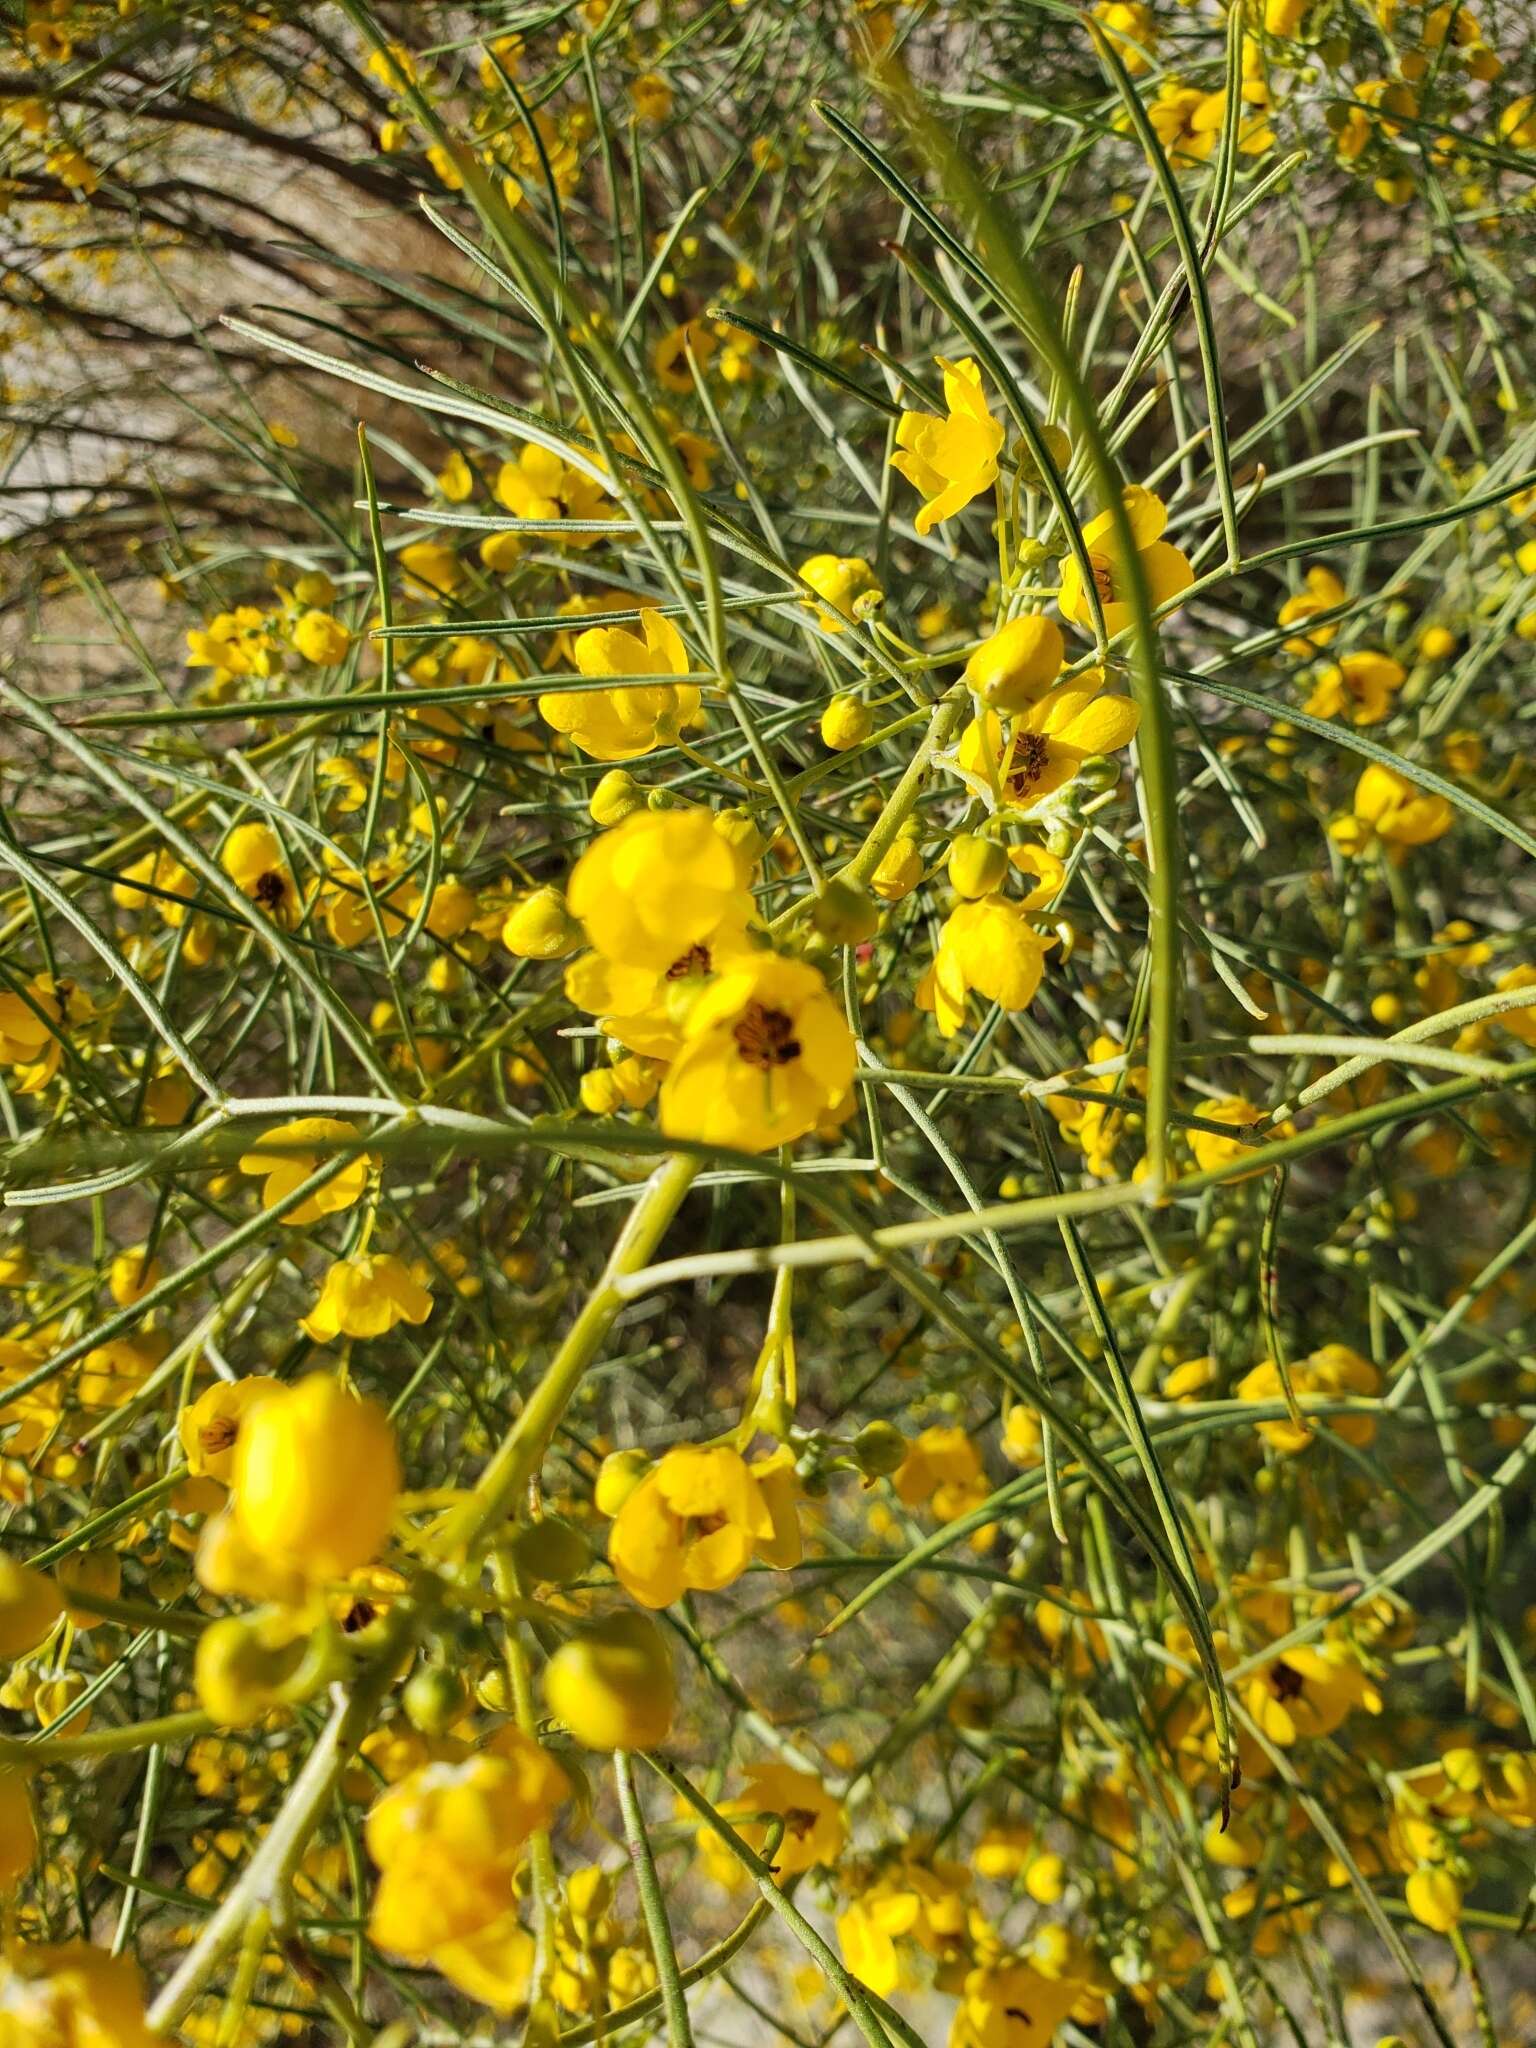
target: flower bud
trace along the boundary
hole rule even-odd
[[[333,1374],[317,1373],[254,1406],[241,1425],[232,1471],[234,1519],[244,1540],[271,1563],[289,1566],[311,1578],[342,1578],[374,1556],[388,1535],[401,1478],[393,1428],[381,1407],[350,1393]]]
[[[1023,710],[1040,698],[1053,685],[1064,660],[1065,643],[1058,625],[1041,614],[1016,617],[990,636],[969,659],[963,678],[973,693],[992,709],[1007,713]]]
[[[63,1603],[53,1582],[25,1565],[0,1556],[0,1658],[11,1661],[38,1646],[63,1612]]]
[[[658,1626],[639,1613],[618,1614],[582,1630],[565,1643],[551,1659],[544,1673],[544,1690],[550,1709],[581,1746],[601,1750],[653,1749],[668,1737],[676,1697],[671,1654]]]
[[[969,900],[993,894],[1001,885],[1007,873],[1008,862],[1005,848],[995,840],[989,840],[973,834],[959,834],[952,843],[947,868],[950,883],[958,895]]]
[[[283,1687],[295,1676],[306,1652],[305,1637],[290,1635],[286,1627],[274,1629],[272,1616],[234,1616],[214,1622],[201,1635],[194,1660],[194,1682],[200,1704],[220,1729],[235,1729],[250,1726],[282,1701]]]
[[[57,1579],[66,1596],[66,1612],[77,1630],[86,1630],[97,1626],[102,1617],[86,1607],[76,1607],[67,1596],[77,1593],[111,1600],[118,1596],[121,1586],[121,1561],[115,1551],[104,1549],[74,1554],[62,1561],[58,1567]]]
[[[817,931],[836,944],[845,945],[859,944],[873,936],[879,925],[879,912],[869,892],[834,876],[816,897],[812,913],[812,921]]]
[[[888,1422],[877,1420],[864,1425],[853,1441],[852,1455],[861,1473],[869,1482],[892,1475],[904,1461],[908,1446],[903,1434]]]
[[[401,1698],[405,1713],[412,1726],[426,1736],[437,1736],[445,1733],[466,1710],[468,1703],[467,1690],[460,1678],[443,1664],[428,1664],[419,1668],[406,1684]]]
[[[589,812],[595,823],[604,828],[615,826],[645,803],[645,793],[629,772],[622,769],[613,769],[604,774],[595,787],[589,801]]]
[[[520,958],[553,959],[575,950],[583,941],[582,929],[571,915],[560,892],[545,886],[525,897],[509,914],[503,927],[502,939],[508,950]]]
[[[900,901],[916,887],[922,878],[923,862],[920,846],[912,834],[902,831],[884,854],[872,878],[871,885],[874,893],[887,902]]]
[[[591,1561],[591,1547],[582,1531],[571,1522],[557,1515],[546,1515],[540,1520],[519,1528],[511,1540],[510,1549],[513,1564],[522,1578],[531,1583],[545,1583],[566,1586],[581,1578]]]
[[[608,1518],[616,1516],[629,1495],[645,1476],[650,1462],[641,1450],[632,1449],[609,1453],[602,1462],[595,1485],[594,1501],[599,1513]]]
[[[870,707],[856,696],[844,692],[832,697],[824,709],[820,721],[820,737],[828,748],[839,752],[851,749],[864,740],[873,728],[874,715]]]

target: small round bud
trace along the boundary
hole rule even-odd
[[[812,921],[817,931],[837,945],[856,945],[872,937],[879,925],[879,911],[868,891],[834,876],[817,896],[812,913]]]
[[[820,722],[820,736],[825,746],[835,751],[846,751],[860,744],[873,729],[874,717],[869,706],[852,694],[840,693],[830,700],[823,711]]]
[[[76,1606],[70,1596],[79,1595],[111,1600],[117,1597],[121,1588],[121,1560],[116,1552],[108,1549],[77,1553],[62,1561],[57,1572],[58,1582],[66,1597],[66,1612],[77,1630],[87,1630],[98,1625],[102,1617],[87,1606]]]
[[[525,897],[509,914],[503,927],[502,938],[508,950],[520,958],[553,959],[573,951],[582,944],[583,935],[580,926],[570,913],[560,892],[545,886]]]
[[[547,1515],[540,1520],[519,1528],[512,1540],[510,1548],[514,1565],[524,1580],[566,1586],[580,1579],[591,1561],[591,1547],[585,1535],[575,1524],[559,1516]]]
[[[1016,617],[990,636],[970,658],[963,678],[972,692],[993,710],[1010,713],[1024,709],[1044,695],[1060,672],[1066,648],[1059,626],[1041,614]]]
[[[1111,756],[1089,756],[1080,766],[1077,779],[1082,790],[1086,792],[1102,793],[1115,787],[1120,778],[1120,766]]]
[[[900,1467],[906,1457],[907,1441],[901,1432],[888,1422],[877,1420],[864,1425],[852,1444],[852,1457],[867,1481],[890,1476]]]
[[[429,1736],[440,1736],[464,1713],[468,1704],[467,1692],[462,1680],[442,1664],[427,1664],[418,1669],[405,1686],[402,1701],[407,1718],[420,1733]]]
[[[888,903],[900,901],[914,889],[922,879],[924,865],[920,848],[914,837],[903,831],[885,852],[872,878],[871,886],[875,894]]]
[[[608,1518],[616,1516],[629,1495],[644,1477],[649,1468],[649,1461],[641,1450],[633,1449],[608,1453],[600,1467],[594,1490],[594,1503],[599,1513]]]
[[[958,835],[952,843],[947,866],[949,881],[959,897],[972,900],[992,894],[1000,887],[1007,874],[1008,862],[1005,848],[999,842],[968,833]]]
[[[645,792],[627,770],[613,769],[603,775],[595,787],[589,800],[589,814],[600,827],[608,828],[616,825],[645,803]]]
[[[601,1750],[651,1749],[663,1742],[670,1731],[675,1701],[675,1681],[669,1647],[656,1624],[638,1613],[619,1614],[580,1631],[555,1652],[544,1672],[544,1692],[551,1710],[581,1746]]]
[[[296,1673],[305,1653],[305,1638],[280,1635],[270,1620],[242,1615],[215,1621],[200,1636],[194,1664],[194,1680],[199,1702],[218,1728],[235,1729],[251,1725],[281,1702],[284,1686]]]

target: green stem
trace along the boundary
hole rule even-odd
[[[616,1751],[613,1763],[628,1847],[659,1981],[671,2048],[693,2048],[693,2037],[668,1916],[633,1776],[632,1758],[627,1751]]]

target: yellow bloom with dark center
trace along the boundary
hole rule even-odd
[[[690,355],[701,373],[705,371],[718,346],[717,336],[704,321],[690,320],[672,328],[653,346],[651,359],[653,369],[660,384],[671,393],[682,395],[691,392],[694,386]]]
[[[1024,1009],[1032,1001],[1042,978],[1046,945],[1030,924],[1021,903],[996,894],[960,904],[944,923],[932,968],[918,986],[916,999],[920,1008],[931,1009],[942,1036],[952,1037],[964,1026],[971,991],[1010,1010]]]
[[[281,844],[272,828],[259,820],[240,825],[230,832],[222,847],[221,860],[224,869],[244,895],[278,923],[290,925],[296,920],[299,908],[298,893]]]
[[[1340,661],[1323,668],[1304,709],[1313,716],[1333,719],[1346,713],[1354,725],[1363,726],[1381,722],[1389,713],[1394,695],[1406,679],[1406,671],[1397,661],[1379,651],[1361,650],[1344,655]]]
[[[1278,612],[1278,624],[1284,627],[1305,622],[1319,614],[1341,607],[1347,602],[1348,594],[1342,582],[1333,571],[1324,565],[1314,564],[1305,573],[1304,588],[1286,599]],[[1304,657],[1327,646],[1337,634],[1337,623],[1325,623],[1284,641],[1286,652]]]
[[[538,697],[539,713],[554,730],[569,735],[582,750],[601,760],[631,760],[671,741],[698,716],[701,700],[698,686],[653,681],[610,689],[548,693]],[[653,606],[642,611],[638,632],[626,627],[590,628],[575,641],[575,666],[584,677],[684,675],[690,666],[686,648],[674,624]]]
[[[831,997],[818,971],[801,961],[766,952],[729,960],[686,1012],[682,1046],[661,1089],[660,1124],[665,1134],[754,1153],[792,1141],[810,1131],[849,1088],[856,1065],[855,1044],[840,1006]]]
[[[1195,577],[1187,555],[1161,537],[1167,524],[1167,512],[1162,500],[1149,490],[1133,485],[1124,489],[1123,502],[1151,608],[1155,612],[1191,585]],[[1129,598],[1128,571],[1113,512],[1104,511],[1084,525],[1082,538],[1094,584],[1102,606],[1106,633],[1112,637],[1131,625],[1134,614]],[[1064,616],[1090,631],[1094,622],[1091,604],[1076,555],[1066,557],[1058,602]]]
[[[713,813],[697,806],[660,811],[638,810],[594,840],[572,870],[565,899],[596,952],[620,970],[645,970],[680,981],[706,968],[694,950],[708,951],[718,934],[743,930],[754,911],[749,887],[754,861],[718,827]]]
[[[1060,2022],[1068,2017],[1081,1991],[1075,1980],[1049,1978],[1025,1961],[1005,1960],[971,1971],[966,1977],[963,1997],[951,2028],[948,2048],[1049,2048]]]
[[[1367,766],[1357,783],[1349,813],[1330,824],[1329,834],[1346,854],[1359,854],[1379,840],[1399,855],[1416,846],[1429,843],[1447,834],[1455,822],[1455,809],[1447,798],[1421,789],[1398,771],[1374,761]]]
[[[192,1475],[227,1482],[231,1475],[236,1447],[243,1420],[256,1403],[286,1390],[283,1382],[267,1374],[250,1374],[232,1382],[218,1379],[181,1413],[178,1432]]]
[[[403,1320],[416,1325],[425,1322],[433,1310],[431,1295],[400,1258],[391,1254],[372,1254],[338,1260],[328,1268],[316,1306],[302,1322],[303,1329],[318,1343],[330,1343],[340,1336],[369,1340],[387,1333]]]
[[[374,1557],[388,1535],[401,1482],[393,1427],[381,1407],[350,1392],[333,1373],[317,1373],[252,1405],[239,1428],[231,1473],[234,1523],[243,1541],[275,1570],[292,1570],[311,1580],[342,1578]]]
[[[1382,1705],[1381,1694],[1356,1657],[1345,1647],[1335,1643],[1293,1646],[1244,1681],[1240,1692],[1245,1709],[1269,1740],[1281,1748],[1332,1734],[1356,1708],[1379,1715]]]
[[[319,1116],[298,1119],[266,1132],[260,1145],[240,1156],[239,1171],[263,1179],[262,1207],[270,1210],[318,1170],[324,1160],[357,1135],[354,1127],[343,1120]],[[370,1171],[378,1167],[377,1155],[364,1151],[352,1154],[329,1181],[284,1217],[285,1223],[302,1227],[352,1207],[365,1191]]]
[[[1082,680],[1055,685],[1005,727],[992,710],[985,711],[968,726],[953,757],[953,766],[992,809],[1027,812],[1072,780],[1088,757],[1111,754],[1129,743],[1139,727],[1139,709],[1129,697],[1104,692],[1097,672],[1090,671]]]
[[[717,1591],[735,1582],[765,1547],[771,1548],[781,1533],[754,1468],[730,1446],[681,1446],[667,1452],[625,1500],[609,1532],[609,1561],[627,1594],[651,1609],[669,1606],[689,1590]]]
[[[720,1807],[721,1813],[754,1848],[763,1846],[769,1825],[758,1816],[777,1815],[785,1821],[782,1838],[772,1860],[779,1876],[798,1874],[817,1866],[836,1863],[847,1839],[847,1824],[842,1806],[815,1775],[780,1762],[755,1766],[748,1773],[744,1791]]]
[[[925,535],[991,487],[999,473],[998,459],[1004,442],[1004,427],[990,413],[976,362],[969,357],[956,362],[937,357],[943,376],[946,417],[908,410],[901,413],[896,432],[898,447],[890,462],[919,490],[925,501],[914,518],[917,531]]]

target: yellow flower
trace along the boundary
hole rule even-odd
[[[1339,717],[1347,708],[1351,722],[1359,727],[1380,722],[1390,711],[1393,696],[1406,679],[1406,671],[1393,659],[1378,651],[1362,650],[1344,655],[1340,661],[1323,669],[1304,708],[1311,715],[1327,718]]]
[[[1004,440],[1004,427],[993,418],[983,392],[979,368],[971,357],[955,362],[937,357],[943,378],[947,417],[904,410],[897,425],[898,450],[890,461],[921,493],[925,501],[915,517],[916,530],[925,535],[990,487],[998,476],[998,459]]]
[[[1029,923],[1022,905],[997,894],[960,904],[943,925],[932,968],[917,988],[917,1005],[933,1011],[941,1035],[954,1037],[964,1023],[971,990],[1011,1011],[1025,1008],[1033,1000],[1043,973],[1045,945]]]
[[[1157,24],[1152,9],[1141,0],[1097,0],[1092,12],[1109,37],[1129,72],[1134,76],[1149,67],[1149,53],[1154,49],[1158,38]]]
[[[180,1414],[179,1435],[192,1475],[228,1483],[241,1426],[250,1409],[259,1401],[285,1391],[285,1384],[271,1375],[251,1374],[232,1382],[217,1380]]]
[[[718,345],[717,337],[703,321],[690,320],[673,327],[658,340],[651,352],[652,367],[662,388],[679,396],[694,390],[693,374],[689,361],[690,352],[701,373],[707,368]]]
[[[530,1834],[546,1830],[570,1792],[570,1780],[548,1751],[511,1724],[499,1730],[486,1751],[457,1763],[435,1762],[419,1767],[383,1795],[370,1810],[365,1827],[367,1847],[383,1873],[374,1895],[369,1934],[384,1948],[397,1955],[429,1957],[444,1944],[472,1937],[511,1907],[513,1869]]]
[[[268,616],[253,606],[243,606],[232,612],[220,613],[208,622],[207,628],[188,631],[188,666],[206,666],[217,670],[219,678],[227,679],[244,675],[269,676],[272,671],[275,647]]]
[[[637,121],[655,125],[660,124],[670,114],[673,104],[673,91],[668,81],[659,73],[647,72],[634,80],[629,88]]]
[[[952,759],[956,771],[991,808],[1028,812],[1075,777],[1088,757],[1110,754],[1127,745],[1139,727],[1139,709],[1129,697],[1103,692],[1097,672],[1091,671],[1080,682],[1059,683],[1010,722],[1007,735],[995,712],[985,711],[968,726]]]
[[[948,2048],[1049,2048],[1058,2027],[1076,2004],[1081,1988],[1074,1979],[1053,1980],[1025,1961],[1003,1960],[969,1972],[965,1980],[964,1994],[951,2028]]]
[[[713,814],[699,807],[638,811],[594,840],[572,870],[566,899],[596,952],[620,970],[644,969],[677,981],[710,969],[708,960],[696,957],[697,948],[707,952],[718,933],[744,930],[753,908],[749,890],[753,861],[718,828]]]
[[[8,1662],[24,1655],[43,1641],[63,1613],[63,1602],[52,1580],[16,1560],[0,1555],[0,1658]]]
[[[1536,977],[1536,965],[1522,964],[1501,975],[1494,985],[1498,992],[1531,989],[1531,1006],[1518,1006],[1498,1014],[1497,1021],[1501,1027],[1529,1045],[1536,1046],[1536,1006]]]
[[[657,1748],[669,1734],[676,1697],[672,1658],[666,1639],[649,1617],[622,1612],[584,1626],[559,1647],[545,1669],[543,1683],[548,1706],[581,1746],[598,1750],[640,1750]]]
[[[1332,1734],[1357,1706],[1375,1715],[1381,1711],[1381,1695],[1353,1654],[1345,1645],[1327,1641],[1320,1646],[1295,1645],[1243,1682],[1241,1694],[1244,1707],[1270,1742],[1282,1747]]]
[[[354,1127],[343,1120],[309,1116],[277,1127],[265,1134],[260,1146],[245,1153],[239,1160],[240,1172],[263,1178],[262,1207],[270,1210],[318,1170],[324,1157],[357,1135]],[[324,1186],[285,1216],[284,1221],[293,1226],[308,1225],[352,1207],[365,1191],[370,1169],[378,1167],[377,1155],[364,1152],[353,1155]],[[308,1144],[326,1141],[325,1153],[303,1149]]]
[[[768,1825],[757,1816],[779,1815],[786,1825],[772,1864],[779,1875],[794,1875],[818,1866],[836,1863],[846,1842],[847,1826],[842,1806],[815,1775],[781,1763],[759,1765],[748,1771],[745,1791],[718,1809],[753,1847],[763,1845]]]
[[[645,1607],[660,1608],[672,1604],[687,1590],[717,1591],[737,1580],[763,1548],[773,1546],[777,1533],[774,1516],[753,1468],[732,1448],[680,1446],[668,1451],[626,1498],[609,1532],[609,1561],[626,1592]]]
[[[1342,606],[1347,602],[1348,594],[1341,580],[1327,566],[1314,564],[1306,570],[1303,590],[1286,599],[1278,612],[1278,624],[1285,627],[1310,619],[1316,615]],[[1303,657],[1322,649],[1332,641],[1338,630],[1337,623],[1328,623],[1286,640],[1284,646],[1287,652]]]
[[[810,1131],[850,1087],[856,1063],[854,1040],[842,1013],[816,970],[804,962],[766,952],[730,959],[689,1008],[683,1027],[683,1046],[662,1084],[659,1122],[665,1134],[751,1152],[791,1142]]]
[[[38,976],[28,983],[24,993],[0,992],[0,1064],[14,1069],[11,1085],[18,1093],[37,1093],[57,1071],[62,1055],[63,1009],[50,976]]]
[[[672,740],[697,716],[701,700],[699,688],[690,684],[647,683],[613,689],[542,694],[537,701],[540,714],[556,731],[569,735],[582,750],[601,760],[625,760],[639,757]],[[656,607],[645,607],[639,619],[640,633],[624,627],[590,628],[575,641],[575,666],[585,677],[680,675],[689,672],[688,653],[676,628]]]
[[[1334,821],[1328,832],[1346,854],[1359,854],[1378,839],[1397,851],[1428,843],[1448,833],[1455,821],[1455,811],[1448,798],[1423,791],[1393,768],[1372,761],[1363,772],[1356,785],[1350,813]]]
[[[1308,1396],[1325,1399],[1373,1398],[1381,1392],[1381,1374],[1374,1364],[1343,1344],[1330,1343],[1289,1367],[1290,1382],[1299,1404]],[[1304,1420],[1300,1426],[1287,1416],[1257,1425],[1260,1435],[1281,1455],[1293,1455],[1309,1449],[1315,1432]],[[1266,1359],[1244,1376],[1235,1389],[1238,1399],[1266,1403],[1283,1399],[1283,1387],[1277,1365]],[[1328,1431],[1354,1446],[1366,1446],[1375,1438],[1376,1422],[1370,1415],[1339,1415],[1326,1419]]]
[[[983,1503],[990,1490],[976,1449],[968,1433],[958,1426],[938,1425],[925,1428],[911,1443],[893,1482],[899,1498],[908,1508],[928,1504],[938,1520],[950,1521]]]
[[[848,622],[861,615],[857,609],[857,601],[880,588],[869,562],[860,557],[839,557],[830,553],[822,553],[807,559],[800,565],[799,576],[823,602],[816,606],[810,598],[804,601],[816,610],[818,622],[825,631],[834,634],[843,632]]]
[[[1463,1889],[1451,1872],[1442,1867],[1426,1866],[1415,1869],[1408,1877],[1405,1889],[1405,1900],[1414,1919],[1434,1932],[1447,1933],[1458,1925],[1461,1918]]]
[[[1186,1134],[1198,1166],[1202,1172],[1213,1172],[1235,1163],[1254,1148],[1249,1142],[1236,1136],[1228,1137],[1207,1130],[1191,1128]],[[1205,1122],[1229,1126],[1236,1130],[1246,1129],[1263,1121],[1264,1112],[1243,1098],[1230,1097],[1200,1104],[1199,1114]],[[1270,1135],[1281,1135],[1277,1127]]]
[[[1150,604],[1154,611],[1188,588],[1194,580],[1191,564],[1181,550],[1161,538],[1167,522],[1167,511],[1160,497],[1134,484],[1125,488],[1123,499],[1135,550],[1140,562]],[[1113,636],[1132,624],[1133,612],[1127,597],[1128,568],[1121,551],[1113,513],[1105,511],[1086,523],[1082,536],[1093,580],[1101,601],[1107,634]],[[1067,557],[1058,601],[1063,615],[1085,629],[1092,629],[1093,614],[1076,557]]]
[[[425,539],[402,548],[397,559],[409,582],[424,587],[435,596],[451,595],[461,581],[464,573],[455,551],[443,543]]]
[[[391,1254],[372,1254],[337,1260],[327,1270],[316,1305],[301,1325],[317,1343],[330,1343],[340,1336],[366,1340],[385,1334],[403,1320],[417,1325],[427,1320],[432,1310],[431,1295],[401,1259]]]
[[[351,645],[352,635],[346,626],[329,613],[318,609],[309,609],[299,619],[293,628],[294,647],[304,659],[314,665],[336,665],[344,659]]]
[[[267,824],[258,821],[237,826],[225,840],[221,855],[222,866],[243,893],[278,923],[292,924],[297,916],[298,898],[294,880],[277,836]]]
[[[350,1393],[334,1374],[318,1373],[253,1405],[239,1429],[232,1470],[234,1521],[241,1539],[278,1569],[292,1569],[312,1579],[341,1578],[370,1560],[387,1539],[401,1480],[393,1427],[379,1405]]]
[[[0,2039],[6,2048],[163,2048],[164,2036],[150,2031],[146,2023],[137,1969],[129,1957],[114,1957],[82,1940],[55,1945],[14,1945],[0,1961]]]

